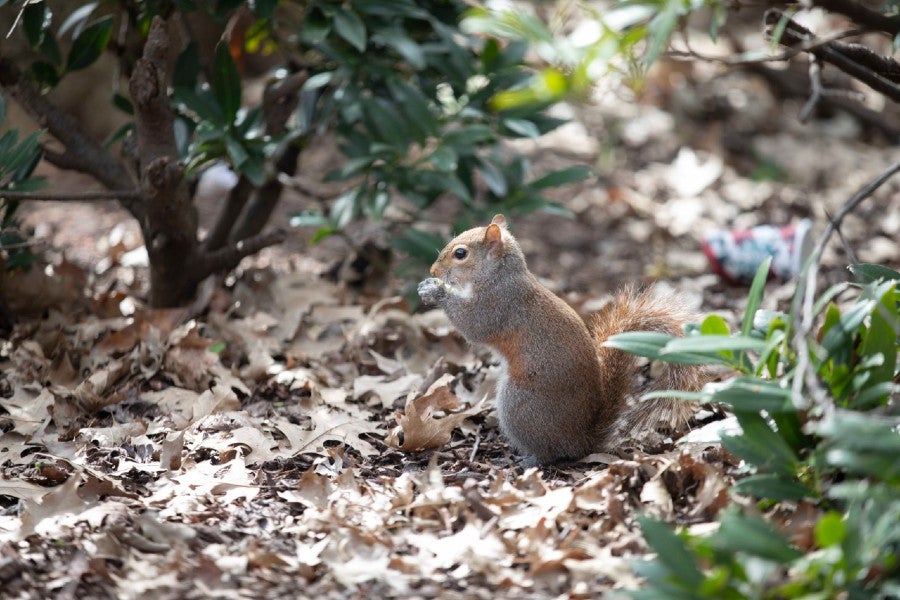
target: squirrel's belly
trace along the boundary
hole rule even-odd
[[[504,372],[497,386],[497,409],[500,428],[514,449],[523,454],[536,457],[539,462],[548,462],[561,458],[578,458],[595,450],[596,441],[587,427],[585,420],[569,407],[564,406],[527,388],[516,385]]]

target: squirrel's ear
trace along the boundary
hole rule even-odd
[[[497,214],[492,218],[491,224],[495,224],[504,229],[508,226],[505,217],[501,214]]]
[[[502,234],[501,227],[496,223],[492,222],[486,229],[483,241],[485,244],[494,245],[500,245],[497,247],[502,247]]]

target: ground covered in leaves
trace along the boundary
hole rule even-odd
[[[593,597],[640,583],[628,565],[647,551],[634,519],[641,511],[703,531],[732,498],[727,489],[743,468],[707,435],[639,450],[627,445],[576,463],[522,472],[497,429],[491,392],[498,366],[486,351],[468,348],[439,311],[409,313],[402,281],[392,276],[360,293],[316,273],[337,260],[339,241],[309,250],[298,236],[289,250],[272,250],[224,282],[210,282],[192,307],[149,311],[142,303],[145,281],[136,229],[110,208],[35,205],[29,219],[49,245],[50,265],[4,283],[5,302],[15,316],[0,344],[0,585],[10,598],[397,597]],[[879,135],[843,113],[824,114],[804,125],[794,118],[804,99],[781,98],[757,76],[670,64],[657,70],[640,101],[619,90],[601,91],[590,105],[572,111],[574,122],[544,139],[520,144],[539,172],[570,164],[591,164],[599,175],[585,184],[557,192],[576,220],[534,215],[512,222],[535,272],[585,314],[599,307],[617,284],[658,279],[664,294],[676,291],[694,310],[739,318],[746,289],[724,284],[710,272],[699,243],[709,229],[812,219],[818,229],[854,192],[895,158]],[[899,266],[900,185],[891,182],[850,217],[824,259],[824,278],[843,281],[849,259]],[[776,506],[797,545],[809,538],[809,506]],[[793,289],[790,283],[771,282],[765,306],[785,305]],[[695,425],[700,433],[720,422],[719,411],[700,408]]]

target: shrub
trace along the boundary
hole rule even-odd
[[[457,1],[374,0],[240,3],[126,2],[85,4],[59,19],[49,2],[1,2],[0,11],[30,50],[22,59],[0,58],[0,87],[47,128],[41,139],[51,136],[63,147],[62,153],[44,146],[43,160],[91,175],[139,221],[150,258],[151,304],[169,306],[186,302],[205,276],[234,267],[241,258],[283,239],[283,233],[263,231],[286,183],[290,185],[299,157],[314,136],[334,132],[347,161],[328,178],[348,181],[349,189],[318,212],[298,215],[296,224],[319,226],[319,237],[338,231],[358,217],[381,219],[391,205],[408,221],[414,221],[439,197],[447,193],[462,203],[458,228],[497,209],[513,213],[553,207],[542,195],[542,190],[586,177],[586,169],[570,169],[533,180],[524,157],[503,149],[504,138],[537,137],[561,123],[543,112],[549,104],[507,110],[491,108],[490,98],[521,85],[530,75],[524,63],[527,43],[503,43],[462,33],[456,24],[467,4]],[[110,49],[115,51],[118,72],[128,76],[127,86],[115,81],[109,105],[132,118],[102,145],[90,138],[83,126],[53,104],[45,94],[66,77],[86,77],[84,70]],[[193,204],[194,184],[205,168],[214,163],[226,163],[238,176],[237,184],[223,201],[218,219],[205,239],[199,239]],[[266,54],[271,65],[262,99],[247,104],[241,65],[253,54]],[[438,240],[407,226],[396,245],[409,251],[431,251]],[[197,22],[222,32],[211,41],[195,32]],[[36,199],[35,194],[9,188],[3,196],[8,199]],[[121,142],[122,158],[112,153],[113,142]],[[167,59],[174,49],[178,57],[172,66]],[[104,197],[94,192],[83,199]]]

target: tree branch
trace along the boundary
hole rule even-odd
[[[77,201],[136,200],[141,198],[143,194],[138,188],[129,190],[101,190],[82,192],[69,192],[35,191],[31,192],[0,190],[0,197],[9,200],[42,201]]]
[[[895,101],[900,103],[900,86],[891,78],[896,77],[900,78],[900,66],[891,59],[881,57],[861,46],[856,45],[851,47],[837,42],[831,42],[809,50],[816,58],[829,63]],[[816,38],[812,32],[791,19],[787,19],[787,25],[778,42],[788,48],[804,44]],[[766,36],[771,38],[773,31],[784,16],[780,10],[770,9],[765,13]]]
[[[74,119],[42,95],[11,61],[5,58],[0,58],[0,84],[21,107],[64,145],[65,152],[61,154],[55,153],[49,154],[63,161],[65,167],[89,174],[109,188],[114,190],[131,189],[135,186],[134,178],[122,164],[112,158],[99,143],[92,139]],[[139,220],[143,215],[143,206],[134,199],[127,199],[122,204]]]
[[[852,115],[868,126],[877,131],[892,143],[900,142],[900,122],[885,114],[875,111],[848,97],[831,94],[820,97],[819,106],[830,107],[844,111]],[[794,71],[773,69],[765,65],[756,63],[744,65],[745,69],[762,77],[772,86],[777,88],[779,94],[800,98],[809,96],[809,91],[804,81]]]
[[[215,223],[203,243],[203,251],[210,252],[224,246],[227,242],[231,231],[253,191],[253,185],[246,176],[240,175],[236,184],[229,192],[224,204],[219,213]]]
[[[299,139],[288,139],[283,141],[281,147],[274,153],[276,176],[265,183],[250,198],[237,219],[232,222],[228,239],[231,243],[259,234],[269,220],[280,198],[283,186],[278,176],[282,173],[292,177],[295,172],[298,158],[307,137],[303,136]],[[284,134],[287,122],[296,107],[299,91],[308,78],[308,73],[304,71],[294,73],[267,87],[263,97],[263,108],[267,135],[278,136]]]
[[[882,31],[895,36],[900,32],[900,16],[887,16],[879,12],[870,9],[852,0],[812,0],[812,5],[821,8],[833,13],[844,15],[856,23],[872,30]]]
[[[218,249],[209,253],[202,257],[203,270],[207,274],[233,269],[245,257],[254,254],[263,248],[282,243],[286,238],[286,233],[280,229],[269,233],[257,235],[247,239]]]

